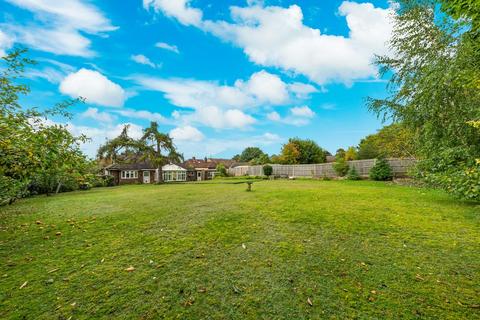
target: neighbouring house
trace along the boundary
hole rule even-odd
[[[210,180],[215,177],[217,165],[222,164],[227,168],[230,168],[235,162],[234,160],[226,159],[219,159],[211,158],[197,159],[194,157],[186,161],[181,166],[187,169],[187,181],[197,181]]]

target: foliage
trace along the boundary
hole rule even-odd
[[[356,160],[357,158],[357,151],[355,147],[352,146],[348,148],[345,153],[345,160],[348,161]]]
[[[369,173],[369,177],[371,180],[380,181],[388,181],[393,179],[393,171],[387,160],[384,158],[379,158],[377,159],[376,160],[375,165],[371,168]]]
[[[353,165],[348,171],[347,175],[347,179],[350,180],[361,180],[361,178],[357,170]]]
[[[333,167],[338,176],[343,177],[347,174],[349,170],[349,166],[345,158],[339,158],[334,164],[333,162]]]
[[[343,148],[339,148],[336,152],[335,156],[336,160],[345,159],[346,152]]]
[[[270,177],[273,173],[273,168],[272,166],[267,164],[263,166],[263,172],[265,176]]]
[[[243,151],[240,156],[239,155],[238,161],[243,162],[249,162],[252,164],[264,164],[268,162],[269,160],[268,155],[263,152],[260,148],[256,147],[248,147],[243,150]]]
[[[419,167],[419,176],[453,193],[453,189],[448,184],[435,182],[428,178],[434,176],[445,178],[441,181],[458,180],[460,175],[465,177],[465,183],[471,183],[469,190],[476,190],[475,174],[467,178],[459,172],[475,172],[474,161],[480,157],[480,132],[468,124],[480,118],[480,78],[478,70],[480,63],[480,51],[477,31],[475,27],[478,21],[478,15],[472,14],[478,6],[463,6],[462,4],[474,4],[470,1],[444,0],[442,4],[447,13],[455,13],[454,17],[470,17],[471,19],[454,20],[444,13],[439,12],[437,4],[431,1],[403,1],[400,12],[395,17],[395,27],[390,46],[391,55],[377,58],[377,62],[383,74],[393,74],[388,84],[389,96],[385,99],[369,99],[369,108],[383,117],[391,117],[394,121],[402,123],[415,134],[417,155],[423,160]],[[439,171],[434,161],[449,153],[455,153],[454,162],[447,160],[450,166]]]
[[[227,177],[228,175],[227,170],[225,166],[226,165],[219,163],[216,167],[216,176],[219,175],[217,176],[223,177]]]
[[[411,129],[407,129],[403,124],[394,124],[383,127],[375,134],[370,135],[360,141],[358,148],[357,158],[360,160],[365,159],[374,159],[380,156],[395,158],[411,158],[415,156],[415,140],[414,135]]]
[[[21,198],[26,195],[26,192],[28,185],[25,181],[16,180],[10,177],[0,175],[0,206],[13,203],[16,199]]]
[[[312,140],[308,139],[305,140],[297,138],[290,138],[287,144],[283,145],[279,158],[279,162],[283,164],[303,164],[326,163],[326,157],[328,152],[320,147],[317,143]]]
[[[85,174],[88,167],[88,162],[85,156],[80,150],[79,145],[87,140],[85,136],[75,137],[68,131],[65,125],[53,124],[46,117],[54,115],[63,116],[69,118],[70,114],[66,110],[82,100],[77,99],[65,101],[56,105],[52,108],[41,112],[36,109],[23,108],[19,102],[20,97],[29,94],[30,90],[26,85],[20,83],[25,67],[34,62],[25,57],[26,49],[15,49],[3,59],[5,66],[2,70],[0,76],[0,176],[7,192],[2,196],[9,197],[8,203],[21,196],[25,196],[28,192],[41,193],[49,193],[61,191],[62,185],[72,180],[74,176]]]
[[[2,319],[137,319],[141,314],[147,319],[326,319],[477,319],[478,287],[480,282],[478,245],[480,238],[478,206],[456,201],[442,192],[367,181],[356,182],[307,180],[256,182],[253,193],[245,192],[246,184],[225,183],[221,180],[198,184],[171,185],[167,188],[150,185],[134,185],[111,189],[100,189],[50,198],[36,197],[0,209],[2,220],[2,248],[0,292],[4,292],[0,306]],[[136,269],[131,272],[125,271],[130,265]],[[312,302],[312,307],[306,301],[309,296]],[[24,289],[17,289],[27,281]]]

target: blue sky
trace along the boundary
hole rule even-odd
[[[30,56],[39,63],[26,71],[32,94],[21,102],[26,106],[44,108],[64,99],[82,96],[87,102],[73,107],[73,120],[51,119],[57,123],[66,124],[74,134],[84,133],[93,140],[82,147],[92,157],[100,143],[118,134],[125,123],[131,124],[131,136],[138,137],[151,120],[159,122],[163,130],[170,133],[179,149],[186,157],[197,156],[231,157],[247,146],[258,146],[270,154],[278,153],[289,137],[311,138],[332,153],[338,148],[357,145],[361,138],[376,131],[383,124],[365,108],[364,100],[367,96],[380,97],[385,96],[385,79],[377,79],[377,69],[371,64],[374,54],[388,53],[385,43],[391,34],[390,9],[387,1],[356,2],[343,1],[275,0],[268,1],[162,0],[115,1],[49,0],[0,0],[0,55],[17,44],[30,48]]]

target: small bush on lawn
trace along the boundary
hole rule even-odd
[[[350,180],[361,180],[361,178],[357,171],[355,167],[351,167],[348,172],[347,175],[347,179]]]
[[[347,174],[349,170],[349,166],[345,159],[341,158],[340,157],[333,165],[333,167],[338,176],[343,177]]]
[[[393,179],[393,173],[392,169],[389,164],[385,158],[381,158],[377,159],[375,164],[371,169],[369,175],[369,176],[371,180],[380,181],[388,181]]]
[[[273,167],[268,164],[263,166],[263,171],[265,176],[270,177],[272,175],[273,171]]]

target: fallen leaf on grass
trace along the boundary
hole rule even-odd
[[[415,278],[416,278],[416,280],[420,281],[424,281],[425,279],[423,277],[422,278],[420,274],[417,274]]]
[[[105,261],[105,258],[104,258],[99,262],[102,263]]]
[[[76,306],[76,302],[74,302],[70,304],[73,308],[74,307]]]
[[[242,248],[245,249],[246,249],[246,245],[243,243],[242,244]]]
[[[241,292],[241,291],[236,285],[232,285],[232,288],[235,293],[237,293],[237,294]]]
[[[198,291],[199,293],[203,293],[207,292],[207,289],[203,287],[201,288],[199,288]]]
[[[36,222],[37,226],[38,225],[42,224],[42,222],[38,220]]]
[[[63,234],[60,232],[56,232],[56,236],[61,236]]]
[[[59,270],[59,268],[54,268],[56,269],[53,269],[47,272],[47,273],[51,273],[55,272]]]
[[[132,266],[131,266],[127,268],[126,267],[125,271],[132,272],[136,269]]]
[[[311,306],[313,306],[313,303],[309,297],[307,300],[307,303]]]
[[[23,289],[25,286],[26,288],[26,286],[28,283],[28,281],[25,281],[20,287],[19,289]]]

